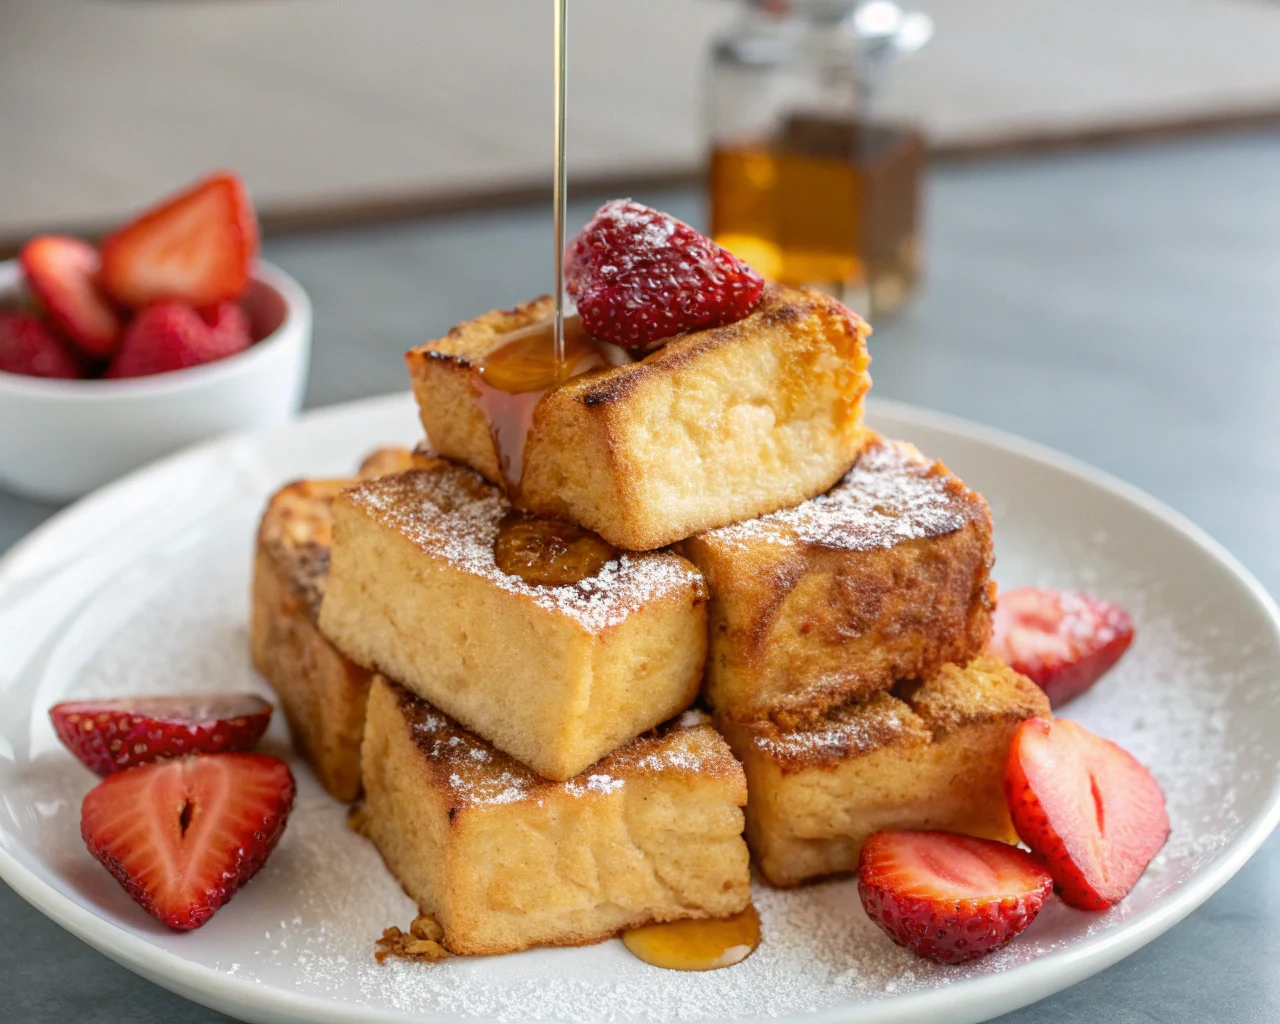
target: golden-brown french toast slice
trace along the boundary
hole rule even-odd
[[[365,799],[357,821],[411,897],[444,928],[443,945],[458,954],[496,954],[542,945],[579,945],[603,940],[630,926],[680,919],[728,916],[745,908],[750,898],[747,848],[741,836],[746,787],[742,770],[705,716],[694,712],[632,741],[576,777],[560,783],[545,780],[404,689],[376,675],[371,692],[364,744]]]
[[[548,391],[533,411],[515,500],[527,510],[576,522],[623,549],[652,550],[705,530],[787,507],[826,490],[846,471],[863,444],[862,411],[869,384],[866,323],[834,299],[816,293],[769,285],[754,312],[737,323],[678,336],[643,360],[582,375]],[[492,482],[503,483],[498,452],[481,399],[479,366],[514,333],[551,317],[551,298],[545,297],[507,311],[495,311],[453,328],[446,337],[410,351],[406,357],[426,434],[439,453],[472,466]]]
[[[297,481],[286,486],[270,497],[258,531],[251,599],[250,646],[255,667],[267,678],[278,696],[296,745],[330,794],[341,801],[355,800],[360,790],[359,746],[362,738],[369,673],[340,655],[319,633],[316,623],[328,571],[333,501],[342,490],[358,481],[354,478]],[[426,455],[388,446],[373,452],[359,469],[363,479],[426,462]]]
[[[913,446],[873,435],[850,472],[826,494],[773,514],[699,534],[680,545],[683,552],[704,572],[710,596],[710,644],[705,693],[719,714],[745,719],[772,715],[784,726],[851,700],[864,699],[902,679],[921,677],[947,662],[965,663],[986,648],[995,587],[988,578],[993,559],[991,515],[987,503],[940,464],[921,455]]]
[[[1050,716],[1049,704],[1039,687],[998,660],[982,656],[966,666],[945,665],[925,679],[829,711],[821,720],[788,730],[769,720],[746,723],[718,718],[717,723],[745,770],[748,779],[747,838],[757,865],[772,885],[789,886],[829,875],[856,871],[863,841],[874,831],[885,829],[940,829],[1017,843],[1003,791],[1004,768],[1014,731],[1023,719]]]
[[[334,546],[319,627],[338,649],[360,665],[383,672],[549,779],[567,780],[619,746],[689,706],[696,697],[706,653],[706,598],[701,574],[681,556],[670,552],[618,553],[593,574],[575,583],[542,586],[501,570],[495,558],[495,541],[512,508],[500,490],[466,467],[440,460],[436,468],[385,477],[345,490],[334,503]]]

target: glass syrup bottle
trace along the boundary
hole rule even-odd
[[[714,239],[770,277],[792,285],[822,288],[872,316],[892,314],[916,286],[920,270],[921,200],[925,147],[923,135],[913,123],[880,110],[877,102],[887,71],[899,58],[920,48],[933,32],[926,15],[905,12],[887,0],[744,0],[741,19],[715,45],[710,86],[711,216]]]

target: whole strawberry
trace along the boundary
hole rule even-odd
[[[919,955],[945,964],[958,964],[982,957],[1008,943],[1034,920],[1053,888],[1049,872],[1024,851],[1000,842],[940,831],[906,831],[875,832],[863,845],[859,868],[859,894],[865,911],[891,939]]]
[[[85,795],[81,810],[81,835],[89,850],[144,909],[172,929],[188,930],[200,927],[260,869],[284,831],[297,789],[288,765],[276,758],[248,752],[196,756],[144,765],[110,776]]]
[[[156,759],[200,752],[209,753],[250,749],[261,737],[269,724],[273,708],[265,700],[250,694],[193,694],[184,696],[123,698],[107,700],[64,702],[50,708],[50,718],[60,740],[86,766],[102,777]]]
[[[178,301],[161,301],[145,307],[124,330],[118,354],[108,368],[106,376],[110,378],[140,377],[201,365],[244,351],[252,342],[248,318],[235,303],[223,303],[202,311]]]
[[[74,379],[82,376],[79,364],[64,345],[37,319],[24,313],[13,311],[0,311],[0,371],[38,377]]]
[[[590,335],[637,352],[650,351],[681,332],[733,323],[747,316],[758,302],[765,282],[754,269],[689,226],[664,213],[629,200],[614,200],[601,207],[580,234],[571,241],[566,253],[566,284],[577,305],[584,327]]]

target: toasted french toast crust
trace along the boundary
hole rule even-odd
[[[918,678],[949,662],[964,663],[984,649],[989,634],[994,588],[989,578],[993,558],[991,512],[982,497],[966,487],[942,464],[925,458],[913,446],[873,436],[850,472],[827,493],[786,510],[700,534],[679,547],[704,572],[710,594],[710,652],[706,680],[706,696],[720,714],[744,720],[772,715],[782,725],[797,725],[837,705],[866,698],[902,679]]]
[[[687,715],[630,742],[577,777],[559,783],[546,780],[476,736],[427,703],[379,676],[373,682],[363,751],[366,788],[359,829],[374,842],[410,897],[441,923],[444,946],[458,954],[497,954],[543,945],[583,945],[609,938],[622,929],[659,921],[726,916],[744,908],[750,900],[748,853],[741,834],[746,790],[742,769],[704,716]]]
[[[748,777],[747,837],[756,864],[770,884],[785,887],[856,871],[862,843],[873,831],[898,828],[941,829],[1017,843],[1003,792],[1004,767],[1013,733],[1022,720],[1050,715],[1047,699],[1036,685],[997,660],[982,655],[965,666],[944,665],[923,680],[900,685],[865,700],[832,709],[799,727],[784,727],[768,718],[744,722],[717,716],[717,722]]]
[[[500,491],[469,468],[441,461],[438,467],[383,478],[346,491],[335,504],[335,537],[320,627],[327,637],[353,661],[390,676],[549,779],[567,780],[621,744],[689,706],[696,697],[706,653],[706,592],[699,572],[683,558],[671,552],[620,553],[596,574],[574,584],[540,587],[497,567],[493,543],[511,507]]]
[[[338,800],[353,801],[360,792],[359,750],[362,737],[369,673],[340,655],[319,633],[316,623],[328,568],[332,500],[351,480],[303,480],[284,487],[271,498],[260,525],[253,580],[250,643],[255,668],[273,685],[295,742],[327,791]]]
[[[341,491],[361,480],[433,462],[425,453],[389,446],[371,452],[360,468],[358,478],[302,480],[284,486],[269,499],[258,530],[251,599],[250,647],[254,665],[275,690],[297,746],[331,796],[344,801],[356,800],[360,789],[360,752],[370,674],[335,650],[318,630],[317,622],[329,570],[333,502]]]
[[[770,285],[755,312],[737,323],[679,336],[643,360],[574,378],[549,392],[536,406],[525,448],[517,503],[527,510],[576,522],[623,549],[648,550],[670,544],[694,533],[788,506],[831,487],[862,448],[862,401],[869,385],[866,324],[836,301],[823,295]],[[501,482],[498,455],[478,398],[475,367],[511,333],[549,315],[549,297],[505,311],[495,311],[453,329],[447,336],[406,354],[423,423],[439,454],[467,463],[493,482]]]

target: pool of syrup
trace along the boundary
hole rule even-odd
[[[759,945],[761,936],[759,915],[752,904],[743,911],[726,919],[690,920],[650,925],[623,932],[622,940],[627,949],[641,960],[658,967],[686,971],[703,971],[732,966],[744,960]]]
[[[566,317],[564,324],[565,360],[559,365],[554,354],[553,324],[549,319],[511,333],[503,345],[485,357],[478,368],[479,403],[490,427],[504,484],[513,501],[517,498],[522,477],[525,446],[538,402],[547,392],[570,378],[630,361],[630,357],[620,348],[591,338],[582,327],[580,317]]]
[[[617,557],[618,550],[594,533],[568,522],[524,515],[517,512],[509,514],[500,525],[494,549],[496,563],[503,572],[518,576],[530,584],[553,586],[572,585],[597,574],[607,563]]]

